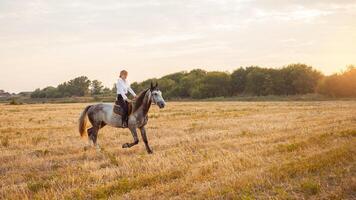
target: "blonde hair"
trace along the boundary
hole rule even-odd
[[[123,75],[128,75],[128,72],[126,70],[122,70],[120,73],[120,77],[125,76]]]

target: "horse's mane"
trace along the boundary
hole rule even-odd
[[[133,111],[134,113],[143,103],[143,101],[147,92],[149,89],[147,89],[142,91],[138,94],[138,95],[137,99],[136,99]]]

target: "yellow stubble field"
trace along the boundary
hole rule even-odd
[[[79,136],[77,125],[79,114],[88,104],[70,104],[0,105],[0,199],[272,199],[352,199],[356,197],[356,101],[326,101],[324,102],[168,102],[167,107],[160,110],[156,107],[151,107],[147,129],[149,143],[154,152],[151,156],[147,154],[141,139],[139,144],[129,149],[121,149],[122,144],[133,140],[128,129],[104,128],[99,132],[98,141],[103,150],[99,152],[94,148],[86,149],[87,139]]]

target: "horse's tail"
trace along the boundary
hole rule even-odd
[[[80,116],[79,119],[79,132],[82,137],[83,137],[83,136],[86,131],[87,117],[86,119],[87,113],[87,112],[91,106],[87,106],[83,111]]]

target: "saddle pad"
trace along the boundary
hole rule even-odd
[[[123,111],[119,105],[114,104],[113,109],[113,111],[114,113],[122,116],[124,114]]]
[[[113,111],[114,113],[122,116],[124,114],[123,111],[123,110],[120,105],[114,104],[113,109]],[[133,107],[132,103],[130,101],[128,104],[128,115],[130,115],[132,113]]]

